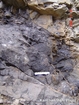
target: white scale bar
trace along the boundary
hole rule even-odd
[[[35,75],[44,75],[42,74],[46,75],[50,74],[50,72],[35,72]]]

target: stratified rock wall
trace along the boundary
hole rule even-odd
[[[79,13],[78,9],[79,9],[77,0],[29,0],[31,1],[23,0],[1,0],[0,3],[0,104],[9,105],[78,105],[79,103],[79,44],[79,21],[78,16],[79,18]],[[49,74],[47,75],[35,75],[35,72],[49,72]],[[73,18],[72,21],[72,26],[71,28],[69,23],[71,19],[71,18]],[[70,11],[72,11],[72,14],[70,14]]]

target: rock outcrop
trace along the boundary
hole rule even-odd
[[[73,1],[69,0],[62,0],[64,1],[58,0],[36,0],[38,1],[34,0],[29,1],[25,0],[1,0],[0,3],[0,104],[9,105],[78,105],[79,103],[79,44],[79,25],[78,20],[79,22],[78,16],[79,18],[78,9],[78,1],[76,0]],[[69,26],[70,16],[69,10],[72,8],[73,26],[71,27]],[[35,75],[35,72],[48,72],[51,74],[45,75]],[[18,11],[15,15],[13,15],[12,8]],[[8,7],[5,6],[7,5]]]
[[[7,0],[1,0],[6,4],[12,6],[16,8],[21,8],[22,9],[26,7],[28,5],[29,8],[36,11],[41,14],[51,15],[58,18],[62,18],[62,17],[66,16],[66,11],[67,13],[68,9],[64,3],[66,1],[60,2],[62,1],[55,2],[57,1],[48,0],[44,1],[40,0],[42,1],[37,0],[39,1],[35,0],[30,1],[32,0],[29,1],[25,0],[20,0],[19,1],[17,0],[10,1],[10,0],[5,1]],[[67,4],[71,6],[72,4],[70,2],[66,2]]]

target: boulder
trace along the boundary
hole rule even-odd
[[[54,60],[51,58],[52,46],[52,39],[51,41],[50,36],[51,34],[49,32],[44,29],[38,29],[37,26],[32,27],[32,25],[30,26],[22,25],[18,26],[19,25],[13,25],[11,26],[7,24],[8,25],[4,25],[4,30],[2,26],[0,26],[1,33],[0,40],[0,50],[1,48],[0,52],[0,56],[2,60],[6,61],[6,65],[8,66],[13,65],[13,66],[18,68],[24,72],[26,73],[26,71],[31,73],[30,68],[33,72],[40,71],[46,71],[53,72],[54,69],[52,65],[51,67],[50,61],[51,62]],[[27,24],[29,25],[29,23]],[[31,75],[30,73],[29,75]],[[4,37],[6,38],[3,38]]]

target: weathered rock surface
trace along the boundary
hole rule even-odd
[[[22,0],[16,0],[12,1],[8,0],[7,1],[3,0],[5,4],[12,6],[11,8],[14,8],[19,9],[19,15],[18,13],[15,17],[8,9],[7,11],[1,3],[0,1],[0,104],[17,105],[78,105],[79,103],[79,49],[79,44],[78,46],[79,40],[78,36],[79,38],[78,16],[78,11],[75,6],[76,4],[76,0],[75,2],[70,0],[62,0],[64,1],[59,0],[55,0],[51,1],[52,0],[38,1],[30,1]],[[71,29],[69,26],[69,22],[70,18],[68,13],[71,6],[72,6],[72,16],[75,18],[73,22],[73,26]],[[47,71],[51,73],[48,75],[40,75],[35,76],[34,74],[35,72],[39,72],[42,71]],[[21,11],[20,9],[26,9],[27,4],[33,10]]]
[[[72,1],[70,0],[62,0],[64,1],[58,0],[58,3],[61,4],[65,4],[70,6],[73,5]]]
[[[40,1],[38,0],[37,2],[36,0],[34,1],[29,0],[31,1],[24,0],[20,0],[19,1],[17,0],[10,1],[10,0],[5,1],[7,0],[1,0],[6,4],[12,6],[18,9],[21,8],[22,9],[26,8],[27,4],[29,8],[38,12],[41,14],[51,15],[58,18],[61,18],[65,16],[67,11],[68,11],[68,9],[64,3],[66,3],[70,5],[72,4],[69,2],[64,2],[66,1],[62,2],[58,1],[53,1],[49,0],[43,1],[42,0]]]
[[[36,2],[32,2],[28,3],[29,7],[34,10],[41,14],[51,15],[55,17],[60,18],[64,17],[65,14],[68,10],[64,4],[59,6],[57,3],[53,3],[55,4],[51,3],[50,5],[43,6],[43,3],[41,3],[34,1]],[[40,3],[41,6],[40,7],[38,6]],[[49,2],[49,1],[48,0],[48,2]]]
[[[0,100],[1,98],[0,103],[9,104],[16,105],[13,103],[17,103],[15,104],[18,105],[20,103],[24,105],[28,103],[29,103],[29,105],[41,104],[46,103],[46,105],[48,105],[49,102],[49,105],[56,105],[60,103],[61,105],[62,101],[64,105],[68,104],[69,105],[74,103],[74,105],[76,105],[76,98],[74,98],[67,96],[66,95],[61,93],[62,92],[55,91],[54,89],[47,85],[45,85],[38,81],[32,77],[30,77],[20,71],[14,67],[14,68],[12,67],[10,67],[6,69],[7,71],[7,73],[3,72],[5,73],[4,75],[6,76],[1,75],[3,76],[0,76],[0,95],[1,93]],[[0,75],[2,74],[1,72]],[[31,104],[32,103],[34,104]]]
[[[25,72],[29,69],[31,69],[35,72],[36,71],[48,71],[52,72],[53,70],[53,68],[50,63],[52,62],[51,54],[52,48],[52,43],[50,39],[49,40],[50,34],[50,33],[46,31],[36,28],[36,26],[33,26],[28,23],[28,25],[29,25],[31,26],[23,25],[12,25],[12,27],[9,25],[4,25],[4,30],[2,26],[0,26],[1,31],[0,42],[1,43],[0,46],[1,46],[0,55],[1,59],[5,60],[8,63],[17,67],[23,71],[24,72]],[[4,38],[5,36],[5,40]]]
[[[0,87],[0,91],[1,95],[4,99],[2,98],[1,103],[16,104],[14,103],[20,104],[18,103],[24,104],[29,103],[29,105],[34,104],[43,104],[45,103],[51,105],[53,100],[53,104],[56,105],[60,103],[61,104],[63,99],[63,103],[64,105],[69,104],[69,105],[74,103],[74,105],[77,103],[75,97],[74,99],[71,97],[69,96],[78,96],[78,86],[77,84],[73,90],[70,86],[70,84],[67,88],[67,81],[66,83],[64,79],[65,77],[69,78],[68,75],[73,69],[73,63],[71,58],[70,60],[71,55],[69,51],[69,49],[65,49],[68,47],[65,44],[65,42],[62,46],[62,41],[58,40],[55,47],[54,43],[55,39],[52,40],[53,37],[54,39],[54,34],[53,36],[47,31],[39,26],[36,27],[36,25],[30,22],[31,23],[28,22],[29,20],[24,24],[23,25],[24,21],[23,19],[23,23],[16,23],[16,17],[14,23],[10,22],[10,24],[2,24],[0,27],[0,34],[1,32],[0,41]],[[34,72],[36,72],[37,71],[48,71],[52,74],[50,75],[46,76],[34,76]],[[55,70],[56,67],[59,71],[68,72],[66,76],[62,74],[61,76],[59,73],[56,75],[51,73],[53,73]],[[57,54],[61,56],[56,58]],[[58,49],[54,49],[57,45]],[[18,17],[17,20],[18,21],[20,21]],[[6,96],[9,99],[5,99]],[[72,84],[71,81],[67,80]],[[64,53],[66,55],[61,55]],[[67,100],[67,103],[64,101]],[[68,94],[67,96],[64,94]],[[58,101],[54,101],[54,99],[56,100]],[[63,83],[60,82],[63,81]],[[61,98],[60,99],[60,100],[57,99]],[[74,82],[73,85],[74,87]],[[56,54],[55,52],[56,50]]]

